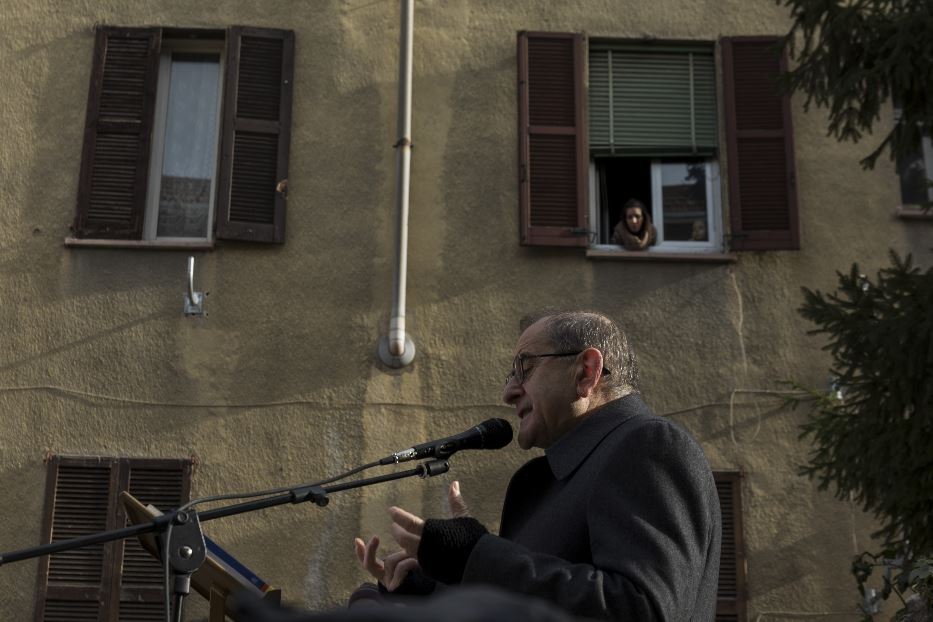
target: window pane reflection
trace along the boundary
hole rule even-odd
[[[706,187],[706,167],[703,162],[687,163],[663,162],[661,166],[662,190],[663,233],[665,241],[709,241],[707,196]]]
[[[898,160],[897,165],[897,171],[900,179],[901,201],[903,205],[916,205],[926,203],[928,194],[927,175],[922,149],[918,148],[915,152]]]
[[[212,179],[214,175],[217,141],[216,137],[220,62],[219,54],[187,54],[175,53],[172,57],[158,216],[157,237],[207,237]]]

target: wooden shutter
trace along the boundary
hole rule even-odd
[[[161,568],[156,561],[142,549],[136,540],[111,542],[54,554],[40,559],[36,614],[36,622],[114,622],[127,620],[162,622],[164,616]],[[55,456],[50,460],[46,488],[46,513],[43,529],[43,542],[53,542],[124,526],[127,520],[118,502],[119,491],[128,490],[145,503],[152,503],[164,510],[175,507],[188,498],[190,483],[190,460],[121,459]]]
[[[732,249],[737,250],[793,250],[799,248],[799,234],[794,151],[789,96],[780,94],[777,82],[779,75],[786,70],[786,55],[779,54],[779,39],[775,37],[743,37],[722,39],[729,190]]]
[[[130,28],[98,27],[86,115],[86,122],[74,233],[78,238],[123,239],[141,239],[142,233],[150,155],[150,144],[154,113],[161,33],[159,28]]]
[[[521,243],[527,245],[568,246],[586,246],[588,242],[587,219],[587,176],[588,162],[586,120],[584,101],[584,66],[583,37],[577,34],[519,32],[518,48],[520,215]]]
[[[746,602],[745,569],[742,522],[742,513],[740,491],[741,475],[736,472],[713,472],[719,498],[722,518],[722,535],[720,569],[717,598],[716,622],[740,622],[746,620]]]
[[[92,458],[63,458],[55,456],[50,460],[46,486],[46,515],[43,527],[43,543],[54,542],[109,529],[111,524],[108,518],[114,512],[112,491],[116,488],[117,470],[115,460]],[[114,545],[110,544],[99,544],[40,558],[36,616],[37,622],[106,622],[106,599],[112,578]]]
[[[113,585],[111,607],[118,612],[119,621],[148,622],[164,622],[164,608],[163,573],[159,562],[139,544],[139,540],[134,538],[118,543],[116,554],[119,558],[114,575],[120,581]],[[122,460],[120,490],[127,490],[145,505],[152,504],[164,512],[178,507],[189,499],[191,464],[189,460],[151,459]],[[129,524],[121,506],[116,509],[116,527]]]
[[[222,137],[222,152],[219,182],[217,230],[217,238],[255,242],[284,243],[288,159],[290,136],[294,56],[294,33],[290,31],[241,27],[232,27],[228,30]]]

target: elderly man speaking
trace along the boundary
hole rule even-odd
[[[551,601],[575,616],[627,620],[705,621],[714,619],[722,523],[714,481],[706,458],[695,440],[674,422],[653,415],[636,391],[638,368],[625,335],[611,319],[598,313],[570,312],[543,316],[525,329],[518,341],[502,399],[514,407],[519,421],[518,443],[523,449],[544,448],[544,455],[528,461],[512,477],[504,502],[499,536],[491,534],[476,519],[466,516],[457,481],[451,486],[450,499],[455,518],[425,520],[400,508],[390,508],[392,534],[402,549],[382,559],[377,558],[378,539],[354,542],[360,563],[389,591],[425,594],[435,584],[485,584]]]

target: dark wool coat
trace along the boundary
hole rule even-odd
[[[502,514],[500,536],[484,535],[473,549],[463,575],[463,583],[489,584],[550,600],[578,616],[624,620],[713,621],[716,603],[721,537],[720,507],[711,470],[701,449],[693,438],[675,423],[652,414],[638,395],[631,395],[608,404],[576,426],[539,457],[531,460],[518,470],[510,482]]]

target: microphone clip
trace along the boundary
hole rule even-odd
[[[445,460],[433,460],[431,461],[422,463],[418,465],[419,477],[424,478],[431,477],[449,472],[449,463]]]

